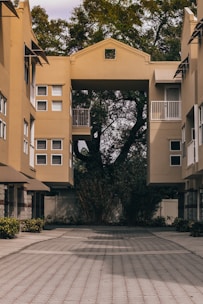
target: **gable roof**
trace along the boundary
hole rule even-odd
[[[110,44],[115,46],[116,47],[121,48],[127,51],[135,54],[142,57],[148,62],[150,61],[150,55],[144,52],[130,46],[115,39],[111,38],[107,38],[107,39],[101,41],[95,44],[85,48],[75,53],[70,55],[70,58],[73,60],[79,57],[96,50],[97,49],[110,45]]]

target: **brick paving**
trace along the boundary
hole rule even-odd
[[[203,304],[203,262],[202,258],[176,243],[159,237],[146,230],[137,228],[111,227],[93,227],[91,228],[72,228],[64,229],[59,238],[51,238],[29,246],[20,251],[4,257],[0,261],[0,304],[131,304]]]

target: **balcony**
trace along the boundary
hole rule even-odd
[[[151,107],[150,112],[151,120],[155,121],[159,121],[161,120],[166,121],[177,120],[181,120],[181,101],[151,101]]]
[[[84,108],[75,108],[74,110],[73,108],[72,124],[73,128],[72,129],[72,134],[75,140],[76,139],[82,139],[86,140],[86,139],[90,138],[91,133],[90,122],[90,109]]]

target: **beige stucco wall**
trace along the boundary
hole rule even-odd
[[[37,111],[36,116],[35,139],[47,139],[48,143],[47,151],[42,153],[47,153],[48,162],[46,166],[36,165],[37,176],[40,180],[48,182],[68,182],[73,183],[72,169],[69,164],[72,157],[72,154],[70,150],[70,144],[72,141],[72,118],[70,114],[71,110],[71,103],[70,96],[71,92],[70,77],[70,62],[68,57],[48,57],[49,64],[37,68],[37,72],[36,85],[43,85],[48,86],[48,96],[36,96],[36,100],[46,100],[48,104],[48,111]],[[59,154],[62,154],[63,166],[54,166],[50,164],[51,155],[54,151],[51,151],[51,139],[61,139],[63,142],[63,150],[55,152]],[[53,85],[62,85],[62,96],[52,96],[51,91]],[[62,111],[58,111],[56,112],[51,110],[53,100],[56,101],[62,101]],[[43,152],[36,150],[36,154],[40,154]]]

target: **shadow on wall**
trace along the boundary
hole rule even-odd
[[[78,203],[77,202],[76,197],[74,191],[60,191],[58,195],[52,196],[46,196],[44,202],[44,213],[45,219],[47,224],[55,223],[66,224],[76,224],[79,222],[80,214],[80,208]]]

